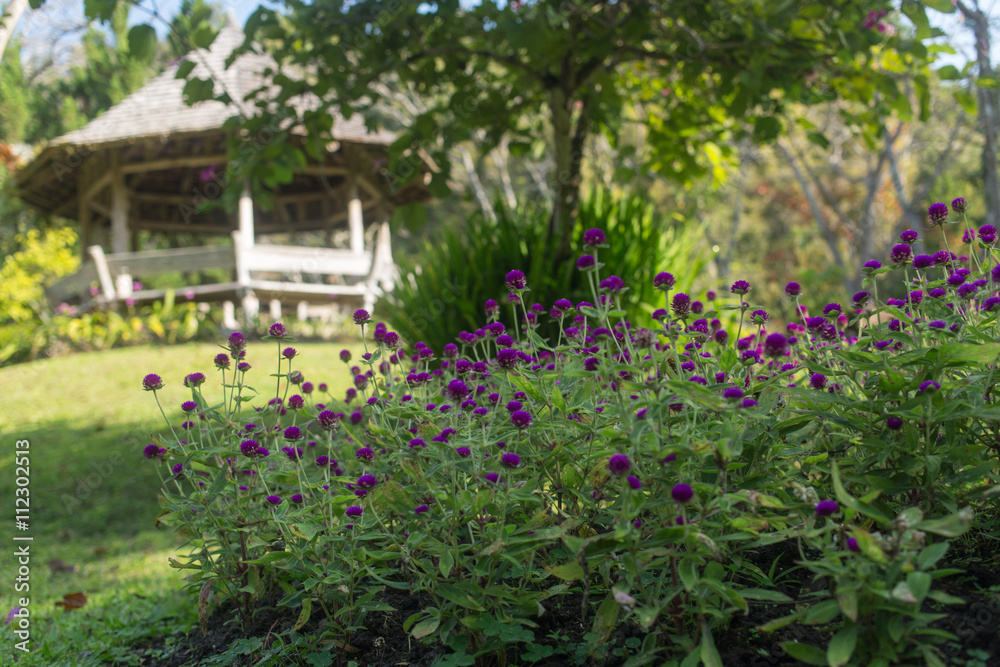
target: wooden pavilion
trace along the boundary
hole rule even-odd
[[[368,132],[359,116],[332,119],[334,140],[321,155],[293,173],[291,182],[257,194],[227,157],[228,118],[251,112],[245,96],[266,84],[264,73],[278,69],[272,57],[255,53],[242,55],[226,68],[226,58],[245,40],[242,31],[230,20],[209,49],[196,51],[187,57],[196,63],[192,76],[215,81],[216,92],[226,91],[234,102],[204,101],[188,107],[182,98],[186,80],[176,78],[176,64],[86,126],[54,140],[15,176],[18,196],[43,212],[77,220],[84,257],[80,270],[48,288],[50,301],[80,303],[80,310],[127,301],[147,302],[165,297],[166,289],[142,289],[136,281],[155,274],[182,272],[187,277],[212,269],[228,269],[231,279],[207,284],[194,279],[178,292],[197,300],[225,302],[227,326],[235,326],[234,302],[241,302],[247,322],[256,318],[261,300],[271,301],[272,315],[280,315],[280,302],[297,302],[300,318],[309,315],[311,304],[360,303],[369,308],[383,291],[391,289],[395,275],[388,222],[395,206],[429,199],[425,178],[418,178],[405,187],[395,187],[386,173],[387,147],[395,138],[391,132]],[[142,230],[169,235],[192,233],[210,245],[154,250],[139,249],[137,234]],[[235,212],[211,205],[227,187],[243,187]],[[272,135],[244,136],[240,150],[266,151]],[[294,239],[307,232],[313,247],[269,244],[268,234]],[[314,109],[316,100],[300,97],[295,104]],[[304,146],[307,137],[292,130],[290,140]],[[266,193],[267,209],[254,200]]]

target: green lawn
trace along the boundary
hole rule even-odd
[[[159,481],[153,464],[140,455],[149,435],[167,430],[152,395],[140,389],[143,375],[156,372],[167,384],[158,394],[171,420],[182,421],[179,404],[191,396],[181,383],[186,374],[201,370],[209,379],[204,388],[206,396],[217,396],[219,376],[211,361],[220,348],[210,344],[129,348],[49,359],[0,369],[0,496],[5,504],[4,545],[0,552],[0,618],[4,618],[22,595],[14,590],[17,565],[12,533],[32,536],[30,572],[31,654],[14,649],[15,638],[10,627],[1,628],[0,663],[31,666],[130,664],[128,645],[197,623],[192,598],[178,593],[185,584],[180,573],[166,564],[180,542],[171,533],[154,529]],[[335,395],[341,396],[351,380],[337,354],[345,345],[329,343],[295,343],[301,354],[294,364],[312,383],[327,382]],[[15,441],[30,440],[30,530],[14,531]],[[253,366],[246,379],[263,392],[271,392],[276,353],[273,343],[250,343],[247,359]],[[66,613],[54,604],[68,593],[84,592],[88,599],[84,608]],[[356,357],[360,346],[348,345]]]

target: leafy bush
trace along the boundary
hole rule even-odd
[[[437,350],[454,341],[459,331],[480,328],[485,300],[501,298],[504,274],[513,266],[521,267],[531,284],[530,303],[550,304],[563,297],[576,302],[591,298],[586,276],[577,271],[572,261],[556,264],[554,245],[548,238],[549,208],[525,201],[515,212],[498,202],[495,207],[498,218],[496,224],[477,213],[461,228],[447,228],[438,239],[426,239],[423,250],[412,258],[398,260],[401,278],[394,291],[378,303],[383,317],[410,343],[423,342]],[[688,287],[705,261],[696,252],[697,236],[695,229],[655,213],[652,206],[639,194],[615,195],[597,188],[581,203],[574,234],[578,239],[586,229],[597,227],[608,231],[608,246],[604,260],[623,275],[632,276],[631,289],[622,300],[632,322],[648,324],[656,296],[651,276],[669,266],[685,266],[685,272],[679,276],[682,289]],[[499,318],[509,327],[515,325],[506,307]],[[557,329],[547,326],[545,333],[554,334]]]
[[[595,266],[585,270],[592,304],[552,312],[557,334],[547,342],[529,325],[515,338],[491,316],[461,347],[398,349],[399,335],[376,325],[361,364],[350,369],[355,387],[342,400],[309,383],[283,326],[271,326],[268,347],[252,346],[237,332],[214,360],[223,391],[209,395],[202,372],[186,376],[180,393],[153,373],[143,378],[143,388],[172,402],[184,395],[185,422],[145,447],[144,456],[163,473],[161,521],[189,535],[190,553],[172,566],[187,569],[204,618],[212,591],[233,603],[246,626],[268,595],[299,616],[291,636],[309,625],[315,642],[345,659],[351,638],[371,614],[388,608],[381,596],[388,587],[419,597],[422,608],[404,623],[412,639],[440,641],[451,650],[447,664],[513,660],[518,665],[564,653],[578,664],[607,655],[616,629],[628,628],[642,636],[613,648],[631,664],[722,665],[716,639],[736,615],[765,608],[782,610],[758,631],[777,634],[793,623],[818,645],[784,641],[785,652],[812,665],[943,664],[941,643],[956,636],[933,625],[943,607],[964,602],[943,590],[939,580],[955,572],[948,541],[970,531],[996,541],[1000,410],[995,396],[1000,269],[995,266],[995,232],[984,228],[964,259],[947,253],[913,258],[908,231],[888,266],[866,265],[866,289],[847,306],[832,303],[783,332],[767,331],[768,314],[752,305],[752,284],[734,281],[731,299],[698,316],[667,274],[652,277],[670,308],[656,312],[657,329],[627,326],[620,285],[604,281],[607,246],[596,229],[584,235]],[[538,631],[543,614],[570,601],[580,610],[581,632],[553,637]],[[878,299],[878,283],[890,278],[907,282],[908,304]],[[746,335],[729,340],[710,320],[728,310]],[[533,284],[517,269],[503,276],[509,291],[525,300]],[[795,555],[762,567],[753,559],[775,544]],[[268,354],[278,361],[276,374],[261,374]],[[804,289],[792,282],[785,290],[798,302]],[[368,314],[358,310],[354,321],[368,329]]]

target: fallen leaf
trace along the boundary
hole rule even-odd
[[[87,598],[85,594],[81,593],[72,593],[68,594],[64,594],[64,600],[55,602],[55,606],[63,606],[65,611],[82,608],[87,603]]]
[[[48,561],[48,565],[53,573],[62,572],[67,572],[71,573],[76,571],[77,567],[73,565],[69,565],[60,559],[55,558]]]

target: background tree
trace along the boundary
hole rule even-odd
[[[873,48],[894,49],[900,42],[860,28],[872,10],[890,9],[888,2],[768,2],[749,4],[735,0],[666,2],[622,0],[614,3],[577,0],[513,3],[490,0],[467,7],[456,0],[428,4],[420,0],[363,0],[348,4],[323,0],[310,4],[288,2],[284,13],[261,7],[247,20],[247,49],[253,41],[267,46],[283,66],[301,66],[309,75],[303,78],[278,77],[279,91],[260,91],[262,116],[286,112],[284,102],[306,91],[317,94],[325,106],[299,119],[317,136],[330,137],[328,108],[337,107],[346,118],[361,112],[372,126],[385,124],[377,112],[382,96],[376,87],[392,76],[422,93],[433,92],[434,103],[405,130],[396,147],[396,155],[418,147],[428,152],[444,170],[430,185],[437,195],[446,194],[450,162],[446,151],[436,149],[434,138],[449,146],[477,138],[486,151],[501,145],[505,137],[512,153],[526,148],[531,137],[547,131],[554,164],[554,206],[548,229],[561,257],[568,256],[588,136],[602,130],[614,141],[621,130],[624,105],[636,96],[649,104],[647,118],[655,157],[650,166],[661,174],[685,180],[719,167],[726,157],[725,141],[734,135],[773,140],[782,128],[775,116],[791,101],[843,94],[861,94],[876,86],[890,105],[905,96],[867,66]],[[922,18],[925,5],[908,0],[904,4]],[[907,47],[933,35],[907,40]]]

